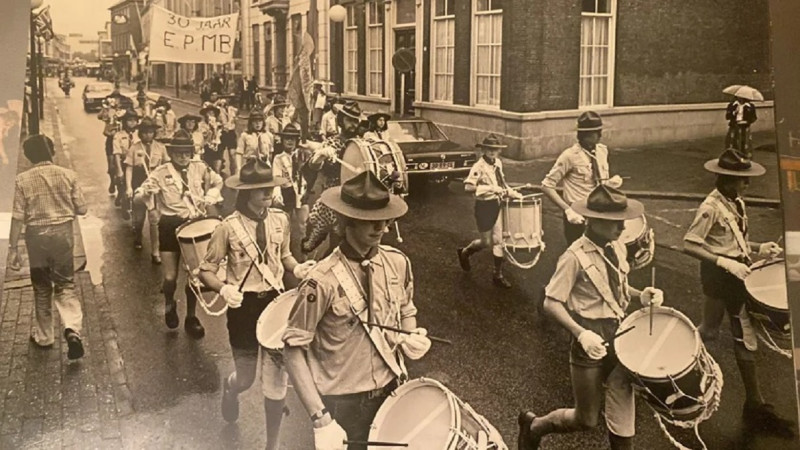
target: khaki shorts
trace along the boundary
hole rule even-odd
[[[260,345],[259,356],[261,371],[261,383],[262,393],[265,398],[272,400],[281,400],[285,398],[287,391],[288,377],[281,351],[280,356],[272,350],[269,350]]]

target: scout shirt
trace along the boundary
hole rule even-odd
[[[256,243],[256,230],[257,222],[242,215],[238,210],[227,217],[216,228],[212,234],[204,260],[200,264],[199,269],[217,273],[221,262],[227,257],[227,283],[239,286],[252,262],[242,242],[232,227],[231,222],[240,221],[251,240]],[[284,273],[283,259],[291,256],[290,245],[290,228],[288,215],[279,209],[270,208],[265,219],[265,225],[267,236],[266,263],[276,280],[282,280]],[[262,292],[274,289],[263,277],[257,269],[253,268],[248,276],[243,288],[242,292]]]
[[[598,267],[603,280],[608,280],[608,270],[606,262],[599,247],[584,235],[578,239],[560,256],[554,273],[545,289],[545,296],[555,300],[564,303],[569,311],[573,312],[584,318],[589,319],[617,318],[616,314],[599,293],[596,287],[581,266],[574,250],[581,249],[585,252],[590,262]],[[617,296],[619,306],[624,311],[629,303],[627,276],[630,270],[627,260],[627,252],[625,246],[616,241],[611,244],[616,252],[619,264],[622,294]]]
[[[719,210],[717,205],[727,209],[730,213],[735,218],[746,243],[749,237],[748,221],[746,211],[744,207],[744,202],[740,200],[744,214],[739,216],[735,202],[727,198],[715,188],[708,196],[698,209],[696,215],[683,240],[700,245],[712,254],[727,257],[741,261],[749,259],[749,248],[746,253],[738,243],[732,231],[723,217],[723,212]]]
[[[279,144],[280,140],[279,132],[280,133],[284,127],[284,121],[278,118],[273,115],[269,115],[266,119],[265,125],[268,132],[274,136],[274,142]]]
[[[276,154],[273,161],[273,175],[276,177],[281,177],[287,180],[285,184],[279,187],[292,187],[293,171],[293,165],[292,156],[283,151],[283,152]]]
[[[263,131],[261,132],[243,132],[239,137],[237,145],[236,154],[241,155],[243,159],[243,163],[248,160],[257,158],[262,160],[269,161],[273,152],[274,143],[274,139],[271,133]]]
[[[165,145],[154,140],[149,146],[148,152],[148,146],[141,141],[137,142],[130,147],[123,162],[128,166],[141,167],[145,167],[148,173],[165,162],[170,161]]]
[[[321,395],[339,395],[365,392],[384,387],[396,377],[377,351],[360,321],[351,308],[351,302],[340,285],[332,269],[342,260],[349,268],[346,272],[358,274],[361,279],[356,282],[356,286],[363,286],[364,271],[358,261],[350,258],[356,252],[344,241],[339,248],[315,266],[299,287],[295,304],[290,314],[283,340],[286,345],[292,347],[301,347],[307,350],[307,361],[317,389]],[[381,245],[375,249],[369,259],[372,269],[372,297],[373,321],[389,326],[400,328],[402,319],[416,316],[417,309],[413,301],[413,277],[409,260],[401,251],[388,246]],[[357,312],[368,309],[361,287],[362,296],[352,301]],[[396,343],[396,333],[384,332],[390,346]],[[345,257],[343,252],[351,256]]]
[[[177,128],[177,119],[175,114],[171,109],[162,113],[155,109],[153,113],[153,118],[160,127],[156,131],[156,139],[171,139]]]
[[[222,124],[224,131],[235,131],[236,127],[236,118],[238,111],[237,107],[230,106],[224,107],[220,107],[220,116],[219,120]]]
[[[202,215],[201,211],[197,210],[197,206],[203,203],[204,196],[212,189],[219,193],[223,184],[222,178],[214,172],[202,161],[191,161],[187,167],[188,186],[184,186],[180,173],[172,164],[163,164],[152,171],[147,179],[136,191],[136,198],[148,202],[155,199],[155,206],[162,215],[177,216],[186,219],[198,217]],[[185,200],[184,188],[189,188]],[[148,205],[149,209],[153,209],[152,205]]]
[[[505,187],[502,163],[499,158],[495,158],[494,164],[490,164],[485,157],[481,157],[471,168],[468,176],[464,181],[465,184],[470,184],[476,187],[481,186],[494,186]],[[475,194],[476,200],[499,200],[499,195],[493,192],[484,192],[478,193],[476,190]],[[499,172],[502,179],[498,179],[498,172]]]
[[[589,194],[599,183],[595,178],[592,168],[592,156],[577,143],[560,154],[551,170],[545,177],[541,184],[546,187],[555,188],[563,181],[563,199],[568,204],[587,198]],[[609,179],[608,150],[604,144],[597,144],[594,153],[597,162],[600,179]]]
[[[324,137],[335,135],[339,133],[338,127],[336,119],[336,114],[332,109],[323,114],[321,121],[320,128],[320,134]]]
[[[200,160],[201,155],[204,153],[204,147],[205,139],[203,133],[200,128],[200,124],[198,124],[198,128],[194,131],[190,133],[194,144],[195,149],[194,158],[196,160]]]
[[[127,131],[123,128],[115,133],[113,139],[113,155],[119,155],[124,162],[125,157],[128,153],[132,145],[139,141],[139,138],[135,131]]]

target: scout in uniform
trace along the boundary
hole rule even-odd
[[[151,248],[151,261],[155,264],[160,264],[161,260],[159,252],[158,221],[158,212],[156,208],[149,209],[142,203],[132,202],[132,198],[136,189],[149,177],[150,173],[163,163],[170,162],[165,145],[154,140],[159,126],[152,118],[144,118],[137,127],[139,141],[128,148],[125,158],[126,174],[125,172],[126,189],[132,203],[132,215],[134,231],[134,248],[138,250],[142,248],[142,234],[145,216],[149,221]]]
[[[538,449],[541,438],[549,433],[565,433],[593,429],[597,423],[602,400],[605,394],[605,418],[608,429],[611,449],[632,449],[635,430],[635,405],[633,389],[626,371],[619,363],[613,348],[613,339],[632,297],[638,297],[642,306],[663,304],[663,292],[650,286],[640,291],[628,285],[629,266],[626,257],[626,248],[618,240],[624,228],[624,221],[641,215],[645,209],[640,202],[626,198],[621,192],[608,186],[599,185],[585,199],[574,202],[570,207],[588,221],[585,233],[570,245],[558,261],[555,272],[546,288],[544,310],[573,336],[570,348],[571,379],[575,400],[575,408],[556,410],[539,418],[531,412],[521,413],[518,419],[519,427],[518,446],[520,450]]]
[[[166,148],[171,163],[163,164],[151,172],[149,177],[136,191],[134,201],[145,203],[149,209],[158,208],[160,217],[158,222],[159,238],[159,248],[163,265],[163,291],[165,298],[165,323],[171,329],[178,328],[179,322],[176,303],[174,296],[180,258],[180,248],[176,234],[177,228],[190,220],[213,214],[214,205],[221,201],[221,188],[224,181],[204,163],[192,159],[195,146],[189,134],[180,129]],[[197,299],[187,280],[185,288],[187,302],[186,315],[184,326],[186,331],[191,337],[200,338],[204,337],[204,328],[195,314]]]
[[[108,174],[110,178],[110,183],[108,189],[109,195],[115,195],[117,184],[115,159],[113,152],[113,144],[114,136],[121,128],[120,117],[126,112],[118,107],[118,101],[116,97],[112,96],[108,96],[103,102],[101,111],[98,115],[98,119],[105,122],[103,133],[105,137],[105,149],[108,167]],[[116,205],[121,206],[121,198],[117,196]]]
[[[192,159],[195,160],[202,160],[203,148],[205,140],[203,135],[198,126],[203,119],[203,117],[188,113],[177,119],[180,126],[180,129],[188,133],[192,140],[195,150]]]
[[[384,140],[384,136],[388,126],[388,121],[391,116],[388,114],[379,112],[368,116],[367,119],[369,123],[369,130],[364,134],[363,138],[367,140]]]
[[[561,153],[550,171],[542,182],[542,190],[544,194],[564,211],[564,234],[569,245],[582,235],[584,230],[584,218],[570,208],[570,204],[579,200],[585,199],[594,188],[602,183],[614,188],[619,188],[622,184],[622,178],[616,175],[609,179],[608,149],[605,145],[599,143],[602,136],[602,119],[598,114],[592,111],[587,111],[580,115],[577,122],[577,136],[578,142]],[[557,193],[556,188],[559,184],[563,184],[563,198]]]
[[[765,403],[760,391],[756,369],[755,352],[757,348],[757,338],[746,308],[746,300],[749,295],[743,280],[750,274],[751,254],[755,253],[763,257],[776,257],[782,250],[775,242],[757,243],[749,240],[749,226],[744,202],[741,197],[750,183],[750,178],[763,175],[766,171],[763,166],[746,158],[735,149],[728,149],[718,158],[706,162],[704,166],[707,171],[716,174],[716,187],[698,208],[696,216],[684,238],[684,249],[686,253],[700,260],[700,275],[705,299],[702,323],[698,328],[705,341],[712,340],[717,336],[725,311],[727,311],[734,340],[734,353],[745,389],[746,398],[743,409],[743,418],[748,428],[754,431],[762,429],[788,437],[793,437],[795,425],[791,422],[778,416],[771,405]]]
[[[265,130],[265,119],[263,113],[254,109],[250,114],[248,120],[247,129],[239,137],[236,152],[236,167],[242,167],[242,164],[252,159],[257,159],[268,162],[271,162],[274,145],[274,139],[273,135]]]
[[[228,157],[230,166],[230,174],[234,174],[238,172],[235,166],[236,162],[237,135],[236,134],[236,120],[238,112],[237,108],[230,104],[226,98],[220,98],[216,104],[220,111],[219,120],[222,126],[222,130],[220,138],[221,143],[222,153]]]
[[[168,99],[162,96],[157,101],[152,112],[153,118],[159,127],[156,131],[156,140],[163,143],[170,140],[174,134],[177,128],[177,118],[175,113],[172,109]]]
[[[291,214],[297,207],[297,196],[292,178],[293,176],[293,154],[297,147],[301,132],[294,123],[290,123],[280,132],[281,142],[275,146],[275,153],[273,163],[273,170],[277,177],[282,178],[284,182],[280,186],[276,187],[276,196],[281,199],[282,208],[287,214]]]
[[[322,116],[320,127],[320,135],[322,139],[326,139],[335,136],[339,133],[337,122],[337,117],[338,109],[335,98],[329,98],[326,103],[325,110]]]
[[[223,380],[222,415],[227,422],[238,420],[239,410],[238,395],[248,389],[255,380],[260,347],[256,337],[256,326],[263,309],[284,290],[283,281],[284,270],[292,272],[296,278],[302,279],[316,262],[298,263],[290,252],[290,224],[287,215],[278,209],[270,208],[272,189],[285,181],[280,178],[273,178],[271,169],[264,161],[252,160],[243,166],[239,174],[226,179],[226,186],[237,191],[236,210],[221,223],[212,234],[207,253],[200,267],[200,278],[206,286],[221,294],[229,307],[226,313],[228,334],[236,370]],[[261,374],[266,416],[267,449],[277,449],[286,393],[287,379],[285,370],[267,354],[262,354],[260,359],[262,364]],[[228,258],[226,282],[220,281],[216,275],[221,262]]]
[[[272,103],[265,112],[266,117],[266,126],[269,133],[276,137],[275,142],[276,144],[280,142],[278,136],[285,126],[285,117],[286,107],[290,105],[282,95],[275,95],[273,98]]]
[[[220,109],[208,101],[200,111],[200,115],[205,119],[199,123],[198,128],[203,137],[203,150],[202,157],[204,162],[213,170],[220,175],[224,156],[224,150],[221,146],[222,124],[219,120]]]
[[[399,250],[379,244],[385,229],[395,220],[407,212],[408,207],[401,197],[392,194],[372,172],[365,171],[338,187],[329,189],[322,194],[321,200],[337,214],[342,225],[343,237],[341,244],[332,254],[316,265],[299,287],[298,294],[283,337],[288,372],[300,400],[312,419],[316,450],[344,449],[343,440],[366,441],[375,415],[385,399],[407,375],[403,363],[404,356],[414,360],[421,358],[431,347],[425,329],[417,327],[412,274],[409,259]],[[402,334],[380,328],[374,323],[406,330],[411,334]],[[367,445],[349,444],[349,450],[366,449]]]
[[[480,143],[476,145],[483,153],[482,157],[474,164],[464,182],[466,192],[474,192],[476,200],[474,214],[480,238],[474,240],[465,247],[457,249],[459,262],[464,271],[469,271],[471,267],[469,258],[472,254],[491,246],[494,259],[493,282],[497,287],[510,288],[512,284],[503,276],[502,267],[505,260],[502,243],[502,225],[499,215],[501,208],[500,202],[504,197],[520,198],[521,194],[510,189],[505,179],[499,154],[502,149],[507,148],[496,135],[490,134]]]
[[[120,119],[122,126],[120,130],[116,132],[113,138],[113,154],[114,158],[117,183],[117,195],[123,199],[119,202],[123,212],[123,218],[129,221],[130,215],[131,205],[129,201],[129,195],[125,190],[126,186],[125,173],[125,165],[124,160],[130,148],[139,138],[134,134],[140,117],[134,110],[128,110]]]
[[[332,187],[340,185],[341,164],[337,160],[342,158],[346,140],[356,137],[358,124],[362,118],[362,112],[360,106],[355,102],[348,102],[337,112],[337,126],[340,131],[338,135],[326,139],[306,164],[306,169],[323,175],[323,177],[315,177],[315,182],[306,193],[308,203],[313,205],[309,215],[308,224],[306,235],[301,244],[302,252],[309,253],[318,247],[330,235],[331,241],[328,252],[332,251],[336,244],[337,237],[332,232],[336,224],[335,215],[330,208],[318,200],[312,203],[314,191],[321,192]]]

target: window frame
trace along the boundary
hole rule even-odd
[[[447,68],[450,72],[438,72],[436,68],[437,64],[436,54],[438,49],[443,48],[447,54],[448,49],[455,52],[455,12],[448,9],[448,4],[452,1],[451,6],[454,6],[455,1],[449,0],[433,0],[431,3],[431,21],[430,25],[431,33],[431,51],[432,58],[429,77],[430,89],[431,93],[430,97],[430,101],[434,103],[453,104],[454,88],[455,56],[452,59],[452,64]],[[441,25],[448,27],[452,24],[453,32],[451,37],[449,33],[446,34],[453,39],[449,45],[439,45],[437,38],[437,25]],[[437,87],[437,76],[450,76],[449,90],[445,93],[444,98],[439,98]],[[444,15],[437,15],[437,11],[438,2],[444,3]]]
[[[500,109],[502,90],[502,31],[503,9],[492,8],[493,0],[487,0],[490,9],[485,10],[478,10],[478,4],[479,0],[472,1],[472,21],[470,71],[470,102],[471,106],[491,109]],[[499,59],[500,65],[497,69],[497,74],[478,74],[478,47],[477,22],[481,16],[499,16],[500,24],[500,39],[499,43],[491,42],[487,47],[499,47],[500,55]],[[479,77],[485,77],[496,78],[499,91],[497,95],[496,103],[478,103],[478,90],[477,86]]]
[[[366,67],[367,81],[366,92],[367,96],[382,98],[385,96],[385,48],[386,14],[385,7],[382,1],[376,0],[365,2],[366,50]],[[377,63],[377,67],[372,67],[373,52],[378,53]],[[378,31],[375,35],[379,37],[378,41],[379,46],[375,45],[373,34],[377,29]],[[377,86],[373,84],[373,75],[377,75],[378,81]],[[373,22],[374,17],[378,17],[381,20]],[[372,88],[378,87],[377,91]]]
[[[356,18],[356,4],[351,4],[346,6],[346,19],[343,28],[344,59],[343,64],[344,72],[343,93],[347,95],[358,95],[358,24]],[[353,49],[348,42],[352,36],[354,38]],[[352,63],[353,67],[351,69],[349,60],[351,56],[354,56]]]
[[[595,6],[595,12],[587,12],[581,11],[581,31],[579,45],[579,66],[578,89],[578,109],[583,110],[601,108],[609,108],[614,106],[615,64],[616,38],[617,6],[617,0],[607,0],[609,7],[609,12],[596,12],[598,4],[601,0],[594,0]],[[592,99],[595,92],[591,86],[592,82],[590,81],[589,104],[582,104],[583,93],[582,88],[583,79],[588,78],[592,80],[598,76],[591,74],[585,76],[582,71],[584,63],[583,57],[584,47],[583,21],[587,18],[592,18],[593,21],[598,18],[607,20],[608,30],[607,59],[606,63],[607,69],[605,76],[606,80],[606,87],[605,91],[606,101],[603,103],[595,103]],[[594,24],[593,25],[593,35],[596,34]],[[596,47],[595,43],[590,48]]]

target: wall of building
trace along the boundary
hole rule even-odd
[[[768,99],[773,98],[770,80],[769,17],[767,0],[752,0],[721,3],[715,0],[696,0],[689,3],[677,0],[668,0],[656,2],[645,0],[619,1],[617,31],[615,105],[623,106],[648,104],[699,103],[726,100],[720,89],[732,84],[748,84],[758,88]]]

